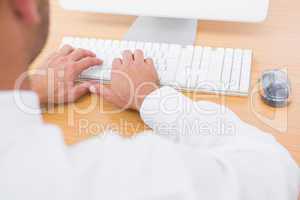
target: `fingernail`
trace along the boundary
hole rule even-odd
[[[96,93],[96,88],[94,86],[90,86],[89,89],[90,92],[92,93]]]

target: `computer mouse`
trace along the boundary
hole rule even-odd
[[[288,78],[287,72],[282,70],[271,70],[263,73],[262,77],[260,81],[260,94],[263,101],[267,104],[273,107],[283,107],[288,105],[291,99],[291,92],[292,94],[291,86],[290,82]]]

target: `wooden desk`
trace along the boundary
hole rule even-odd
[[[300,51],[300,28],[299,24],[300,14],[300,0],[271,0],[270,11],[268,18],[264,23],[258,24],[246,24],[200,21],[198,31],[197,44],[212,46],[227,47],[235,47],[250,48],[254,50],[254,60],[252,76],[252,84],[255,89],[255,83],[263,70],[270,69],[277,67],[285,67],[288,69],[293,88],[294,95],[292,104],[286,109],[280,109],[276,110],[268,107],[263,104],[256,94],[253,95],[253,102],[251,103],[250,98],[230,97],[223,97],[211,95],[199,94],[193,99],[198,100],[208,100],[219,103],[221,102],[232,109],[243,120],[265,131],[272,133],[283,145],[285,145],[300,165]],[[64,130],[66,143],[71,144],[75,143],[101,132],[110,125],[114,128],[118,127],[120,132],[129,136],[146,128],[137,113],[128,111],[117,114],[106,114],[100,111],[101,105],[107,111],[114,111],[115,107],[105,102],[96,96],[88,96],[83,98],[75,104],[57,107],[52,112],[44,114],[44,120],[49,123],[53,123],[59,126]],[[95,14],[63,11],[59,6],[57,0],[51,1],[51,19],[52,21],[49,41],[43,53],[34,65],[38,65],[46,54],[56,49],[60,43],[62,37],[68,35],[98,37],[106,39],[121,39],[135,18],[126,16],[116,16],[104,14]],[[283,129],[285,124],[288,128],[282,132],[278,131],[278,127]],[[81,112],[91,105],[91,109],[85,113]]]

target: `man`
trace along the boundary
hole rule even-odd
[[[7,200],[17,199],[44,200],[61,199],[65,200],[94,199],[168,199],[267,200],[296,200],[299,190],[299,169],[288,153],[272,136],[244,123],[233,113],[224,107],[207,102],[192,102],[173,89],[166,87],[158,89],[158,79],[151,59],[145,59],[142,52],[138,50],[134,52],[125,51],[121,59],[114,60],[111,88],[91,82],[76,84],[77,77],[85,69],[101,63],[92,52],[66,46],[52,54],[32,78],[31,86],[39,98],[31,91],[27,83],[22,84],[22,91],[14,91],[15,82],[38,54],[45,43],[48,25],[48,2],[44,0],[0,0],[0,25],[1,29],[0,46],[0,90],[1,123],[0,140],[0,199]],[[15,98],[22,96],[22,104],[35,109],[39,104],[50,103],[55,104],[73,102],[90,91],[101,95],[107,100],[122,108],[134,109],[140,112],[143,119],[154,131],[149,134],[143,134],[131,139],[123,139],[115,134],[108,134],[71,147],[64,146],[61,131],[53,126],[44,124],[39,115],[28,114]],[[219,120],[223,124],[221,128],[215,125]],[[51,91],[49,81],[53,84]]]

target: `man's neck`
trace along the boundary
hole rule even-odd
[[[14,22],[10,21],[9,22],[9,18],[1,17],[1,13],[0,15],[1,18],[0,21],[1,32],[0,41],[0,90],[28,89],[27,81],[24,81],[21,88],[16,88],[15,85],[16,80],[19,79],[22,74],[25,70],[27,66],[23,43],[25,42],[20,40],[20,31],[14,26]]]
[[[0,53],[2,54],[0,57],[0,90],[25,90],[29,89],[29,86],[26,75],[26,72],[21,72],[19,69],[23,67],[19,67],[23,65],[20,58],[19,59],[17,55],[15,56],[5,56],[1,53],[3,52],[0,48]],[[17,83],[19,82],[20,84]]]

